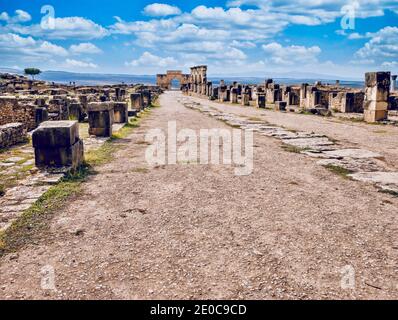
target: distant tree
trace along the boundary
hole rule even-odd
[[[36,68],[27,68],[25,69],[24,70],[25,75],[30,75],[34,81],[34,76],[39,75],[41,72],[42,71]]]

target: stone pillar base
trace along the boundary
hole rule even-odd
[[[76,143],[71,146],[67,147],[63,147],[55,148],[57,147],[49,148],[35,148],[35,163],[37,167],[70,167],[75,169],[78,168],[84,159],[84,148],[82,140],[78,140]]]
[[[112,126],[114,122],[114,104],[110,102],[100,103],[96,103],[94,102],[89,104],[88,108],[89,128],[89,134],[97,136],[110,137],[112,134]]]
[[[274,110],[277,111],[286,111],[287,103],[288,102],[280,101],[276,101],[274,106]]]
[[[364,113],[364,121],[369,123],[373,123],[379,121],[387,120],[388,118],[388,111],[386,110],[365,110]]]
[[[53,168],[62,167],[70,167],[75,169],[80,166],[84,159],[84,152],[83,141],[79,139],[78,125],[77,121],[48,121],[42,123],[39,128],[34,131],[32,135],[32,143],[35,150],[35,162],[37,167],[49,167]]]
[[[120,102],[116,102],[114,106],[114,122],[117,123],[127,123],[128,121],[128,108],[127,103]]]

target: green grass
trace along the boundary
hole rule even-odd
[[[258,117],[249,117],[248,120],[251,121],[256,121],[261,122],[259,121],[264,121],[264,120]]]
[[[137,167],[139,168],[135,168],[131,170],[131,172],[136,173],[148,173],[149,171],[149,169],[147,168]]]
[[[282,147],[285,151],[293,153],[300,153],[305,151],[309,151],[311,149],[309,148],[303,147],[299,147],[287,144],[283,144]]]
[[[340,166],[330,164],[328,165],[323,166],[330,171],[344,178],[345,179],[351,179],[348,175],[353,173],[354,172],[350,170],[342,167]]]
[[[49,228],[49,222],[57,209],[62,208],[68,200],[79,194],[82,189],[82,185],[90,175],[95,174],[95,167],[112,161],[116,151],[122,148],[123,144],[119,144],[120,140],[128,136],[135,128],[139,127],[141,120],[151,112],[148,110],[141,114],[139,118],[132,120],[99,148],[85,153],[85,162],[83,166],[77,170],[68,174],[60,182],[53,186],[36,201],[29,209],[25,210],[22,214],[6,231],[0,232],[0,257],[8,253],[13,252],[28,244],[35,243],[41,239],[40,235]],[[146,173],[147,169],[137,167],[136,172]],[[0,185],[0,194],[2,189],[3,185]]]

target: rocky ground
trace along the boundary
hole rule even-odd
[[[126,147],[118,152],[114,161],[97,168],[98,173],[84,184],[84,191],[59,210],[51,221],[49,230],[40,235],[41,240],[0,259],[0,298],[97,299],[296,299],[398,298],[397,256],[398,252],[397,226],[398,198],[380,191],[370,182],[346,179],[319,164],[320,159],[301,153],[291,152],[283,146],[286,135],[271,135],[271,130],[298,134],[326,135],[340,153],[340,160],[347,159],[347,151],[341,158],[341,150],[360,148],[365,151],[365,159],[375,159],[377,168],[392,173],[396,167],[398,128],[374,126],[339,120],[328,120],[315,116],[288,114],[214,103],[202,99],[185,97],[177,92],[168,92],[160,97],[161,108],[157,108],[128,139]],[[207,128],[232,129],[231,124],[255,127],[262,124],[264,129],[254,133],[254,170],[250,176],[236,176],[231,165],[202,165],[186,162],[163,166],[149,166],[145,159],[146,143],[143,136],[151,128],[167,129],[168,121],[176,120],[178,129],[187,128],[197,130]],[[50,275],[54,274],[54,287],[48,285]]]

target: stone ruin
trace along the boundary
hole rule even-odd
[[[166,72],[168,73],[166,74],[158,74],[157,77],[157,86],[158,86],[162,89],[167,90],[171,90],[172,88],[172,81],[177,79],[180,83],[180,89],[181,89],[185,88],[188,84],[190,79],[190,75],[188,74],[183,74],[182,71],[176,70],[170,70]]]
[[[330,115],[334,113],[346,113],[363,114],[365,122],[374,122],[387,120],[389,112],[398,111],[398,93],[396,89],[396,82],[397,76],[392,75],[388,72],[373,72],[365,74],[365,89],[358,89],[340,86],[340,80],[333,84],[324,84],[318,81],[312,85],[305,83],[298,85],[283,85],[275,83],[272,79],[268,79],[261,85],[247,85],[234,82],[228,86],[222,79],[217,87],[212,82],[207,80],[207,66],[192,67],[188,85],[182,88],[183,93],[189,95],[207,96],[209,99],[247,106],[251,105],[260,108],[270,108],[280,111],[305,111],[321,115]]]
[[[153,100],[163,91],[157,86],[131,85],[82,86],[48,83],[41,81],[32,81],[22,76],[3,74],[0,78],[0,148],[9,147],[28,140],[28,133],[32,134],[32,141],[35,151],[36,167],[68,167],[75,168],[80,165],[83,159],[83,143],[78,135],[79,122],[89,122],[88,134],[92,136],[105,137],[111,137],[113,123],[122,125],[129,122],[129,117],[133,117],[151,105]]]

